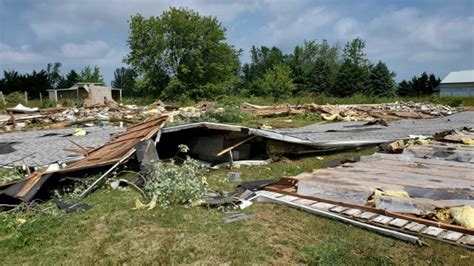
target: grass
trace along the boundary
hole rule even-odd
[[[134,191],[115,191],[103,186],[84,201],[94,207],[90,211],[66,214],[56,211],[52,214],[2,214],[0,221],[0,255],[3,264],[187,264],[317,264],[330,265],[353,264],[385,265],[396,264],[446,264],[469,265],[474,255],[468,250],[439,242],[426,240],[432,247],[417,247],[411,244],[376,234],[335,221],[323,218],[294,209],[269,203],[257,203],[243,211],[255,215],[249,220],[224,225],[222,218],[229,214],[214,209],[174,207],[147,211],[132,210],[135,199],[140,196]],[[283,160],[267,166],[255,167],[245,167],[231,170],[241,172],[243,180],[283,177],[322,167],[326,160],[357,155],[366,155],[372,153],[372,148],[363,150],[324,155],[324,160],[307,157],[291,160]],[[222,191],[232,191],[238,183],[221,181],[230,170],[222,169],[208,173],[208,178],[211,188]],[[17,224],[17,218],[27,219],[24,225]]]

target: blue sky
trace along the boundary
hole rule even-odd
[[[444,77],[450,71],[474,68],[474,1],[448,1],[430,0],[410,1],[366,0],[354,1],[254,0],[226,1],[116,0],[0,0],[0,71],[14,69],[24,73],[44,68],[48,62],[63,62],[62,73],[66,73],[71,69],[79,70],[86,65],[99,65],[107,82],[112,81],[114,69],[123,66],[122,59],[127,54],[128,20],[132,14],[140,13],[145,16],[158,15],[171,6],[186,6],[204,15],[216,16],[227,30],[228,42],[244,50],[241,60],[247,63],[249,59],[248,51],[252,45],[278,46],[287,53],[305,40],[327,40],[343,44],[349,40],[358,36],[366,40],[366,52],[371,62],[384,61],[397,75],[397,80],[405,79],[425,71]]]

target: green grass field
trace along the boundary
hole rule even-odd
[[[113,191],[106,185],[83,201],[93,206],[90,210],[72,214],[65,214],[56,210],[45,213],[22,212],[0,215],[0,252],[1,264],[7,265],[18,264],[48,265],[53,264],[235,264],[265,264],[384,265],[390,264],[409,265],[472,265],[473,253],[465,249],[423,238],[430,246],[420,247],[294,209],[269,203],[256,203],[243,211],[255,216],[249,220],[227,224],[222,219],[228,214],[216,209],[173,207],[165,209],[156,208],[150,211],[133,210],[135,200],[140,197],[136,191]],[[310,156],[292,160],[283,160],[266,166],[241,168],[231,170],[241,172],[243,181],[288,176],[322,167],[326,160],[337,158],[371,154],[374,149],[365,149],[358,151],[353,151],[323,155],[324,161]],[[231,169],[222,169],[208,173],[208,179],[212,189],[220,191],[232,191],[239,184],[234,182],[219,182]],[[26,223],[20,225],[17,219],[25,219]]]

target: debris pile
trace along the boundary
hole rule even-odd
[[[474,184],[474,148],[471,144],[474,140],[474,131],[468,128],[438,133],[429,138],[418,135],[407,141],[399,140],[389,145],[389,151],[396,154],[376,153],[370,156],[361,157],[359,161],[339,164],[331,168],[317,169],[310,173],[304,173],[293,177],[281,179],[278,183],[267,186],[265,190],[285,195],[280,202],[289,202],[299,208],[298,202],[320,208],[342,219],[348,218],[369,224],[382,225],[401,232],[420,234],[430,237],[446,240],[450,243],[474,248],[474,193],[472,188]]]
[[[108,101],[104,104],[98,104],[90,106],[74,107],[59,107],[39,109],[26,107],[20,104],[13,108],[6,109],[7,115],[0,115],[0,131],[22,130],[29,125],[39,126],[45,129],[54,128],[62,128],[69,127],[76,124],[82,124],[86,126],[101,125],[112,122],[120,123],[133,124],[152,116],[165,113],[171,117],[192,118],[198,118],[209,109],[214,107],[216,111],[224,112],[224,108],[215,108],[214,102],[201,102],[194,106],[184,107],[176,107],[165,104],[159,101],[144,107],[139,107],[135,105],[128,105],[118,104],[113,101]]]
[[[79,196],[82,198],[86,196],[102,182],[118,167],[122,165],[134,155],[140,142],[146,141],[156,136],[159,131],[169,117],[166,115],[159,115],[147,119],[142,122],[128,128],[125,132],[115,135],[110,141],[99,147],[92,149],[81,147],[75,151],[84,155],[84,159],[68,165],[63,168],[59,165],[51,165],[33,173],[25,179],[15,182],[0,185],[1,202],[12,203],[17,203],[21,201],[30,201],[35,198],[40,191],[44,191],[42,187],[46,184],[50,185],[59,181],[59,176],[66,173],[70,174],[79,173],[92,169],[99,169],[102,167],[109,167],[107,171],[103,174],[87,189]]]
[[[344,105],[318,105],[313,103],[300,105],[291,105],[287,104],[272,106],[260,106],[247,103],[242,103],[242,111],[253,114],[257,116],[266,117],[286,116],[300,114],[307,112],[319,113],[325,121],[361,121],[378,119],[391,120],[395,120],[403,118],[409,118],[418,119],[449,115],[457,112],[457,109],[447,106],[429,103],[395,102],[396,103],[372,104]]]

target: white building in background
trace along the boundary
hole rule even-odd
[[[98,104],[104,104],[104,101],[109,100],[122,100],[122,90],[105,86],[101,83],[77,83],[70,88],[56,89],[48,90],[49,96],[50,101],[55,102],[59,102],[63,100],[72,100],[76,101],[81,102],[86,106],[90,106]]]
[[[442,80],[438,88],[440,96],[469,96],[474,97],[474,69],[470,70],[466,70],[451,72]]]

